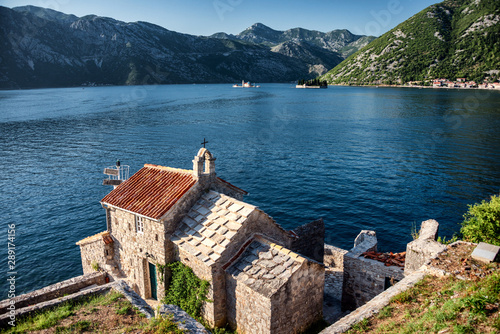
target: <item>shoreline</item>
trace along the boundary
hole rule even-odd
[[[329,86],[353,87],[361,87],[384,88],[414,88],[423,89],[421,88],[430,89],[447,89],[452,90],[450,89],[457,90],[477,90],[492,91],[496,91],[500,92],[500,89],[489,88],[469,87],[435,87],[431,86],[411,85],[412,86],[406,85],[390,85],[386,84],[374,85],[361,85],[349,84],[351,85],[343,84],[329,84]]]

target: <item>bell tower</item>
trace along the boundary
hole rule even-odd
[[[199,179],[202,177],[207,177],[215,179],[215,162],[216,158],[213,156],[209,150],[203,147],[198,152],[193,161],[193,166],[194,176]]]

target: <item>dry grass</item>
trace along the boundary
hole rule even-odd
[[[379,314],[356,325],[347,333],[351,334],[370,333],[500,333],[500,315],[499,311],[500,295],[500,272],[496,272],[480,280],[461,280],[452,276],[441,278],[429,276],[410,289],[394,297],[389,305],[382,309]]]

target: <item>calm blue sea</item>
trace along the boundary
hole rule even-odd
[[[111,188],[102,185],[104,167],[113,165],[118,158],[135,173],[145,163],[192,169],[192,160],[204,138],[208,141],[207,146],[216,157],[216,169],[219,176],[249,192],[245,200],[258,206],[289,230],[323,216],[327,227],[326,242],[348,249],[361,229],[376,230],[382,251],[403,251],[411,238],[412,226],[432,218],[440,222],[440,235],[450,236],[457,231],[467,206],[500,192],[500,92],[483,91],[394,88],[334,87],[323,90],[294,89],[289,84],[264,84],[258,89],[235,89],[228,84],[82,88],[0,91],[0,201],[3,225],[0,236],[0,270],[6,278],[9,270],[7,261],[8,243],[7,224],[15,224],[16,293],[27,292],[82,273],[79,249],[74,242],[106,229],[105,214],[99,202]]]

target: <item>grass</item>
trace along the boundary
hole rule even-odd
[[[149,320],[121,294],[115,291],[112,291],[104,295],[93,296],[77,302],[71,301],[66,302],[56,307],[44,310],[18,320],[15,327],[11,327],[0,329],[0,333],[24,333],[43,330],[47,330],[51,333],[72,333],[95,332],[105,333],[114,332],[122,333],[132,331],[146,333],[163,333],[178,334],[185,333],[168,317],[162,317]]]
[[[365,319],[351,328],[348,332],[349,334],[372,333],[437,333],[441,331],[448,333],[498,333],[500,329],[500,273],[496,272],[480,280],[472,281],[465,281],[452,277],[438,278],[429,276],[410,289],[392,298],[388,306],[384,308],[375,316],[369,319]]]

